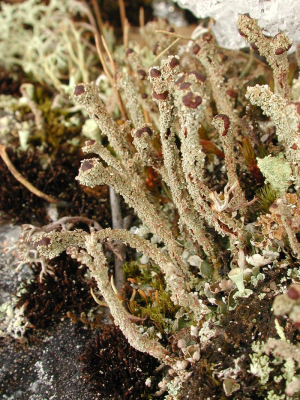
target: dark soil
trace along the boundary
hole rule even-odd
[[[30,341],[29,344],[23,344],[7,340],[8,341],[2,343],[3,348],[0,348],[1,368],[0,377],[0,395],[1,399],[40,400],[48,399],[63,400],[77,399],[84,400],[92,400],[98,398],[89,392],[87,387],[83,382],[81,370],[81,364],[77,361],[77,357],[82,353],[86,343],[90,339],[92,332],[88,327],[80,325],[75,325],[68,319],[55,325],[46,331],[37,331],[29,337]]]
[[[82,216],[97,220],[104,228],[110,225],[110,217],[108,203],[108,191],[106,186],[100,187],[93,190],[81,186],[75,178],[78,174],[81,159],[83,159],[83,154],[79,150],[73,153],[66,151],[58,151],[54,160],[50,159],[46,169],[43,169],[41,165],[47,154],[37,151],[18,152],[11,149],[6,149],[10,159],[18,171],[22,173],[23,177],[41,191],[59,200],[58,207],[58,218],[65,216]],[[51,220],[47,214],[47,206],[46,202],[32,193],[14,178],[4,163],[0,158],[0,173],[1,177],[0,200],[0,217],[5,219],[9,218],[11,222],[20,224],[25,223],[35,224],[41,226],[48,224]]]
[[[92,391],[98,393],[97,399],[133,400],[140,399],[147,399],[149,394],[154,390],[145,385],[146,379],[151,377],[151,384],[152,388],[156,386],[159,381],[160,376],[153,377],[154,370],[160,365],[157,360],[145,353],[140,352],[131,347],[119,328],[112,325],[108,325],[102,327],[88,344],[84,353],[78,358],[85,365],[83,369],[84,379]]]
[[[17,307],[25,306],[25,315],[34,328],[46,328],[53,323],[57,322],[69,312],[71,312],[78,317],[83,313],[87,312],[96,305],[94,300],[90,292],[91,287],[95,291],[97,287],[95,280],[88,281],[85,275],[87,271],[87,266],[81,266],[64,253],[48,263],[54,267],[55,275],[45,274],[40,280],[40,268],[34,265],[30,265],[34,272],[33,278],[30,282],[25,284],[24,288],[25,290],[17,304]]]

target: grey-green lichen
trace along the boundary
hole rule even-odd
[[[289,186],[291,185],[292,181],[292,171],[290,165],[285,161],[283,156],[273,157],[270,154],[268,157],[262,158],[257,158],[257,163],[263,175],[265,176],[266,180],[272,187],[280,196],[284,194]]]
[[[19,4],[2,3],[0,14],[0,42],[1,64],[9,70],[17,66],[22,67],[25,72],[33,75],[36,80],[42,83],[46,83],[61,92],[68,92],[72,86],[80,81],[88,82],[90,80],[91,72],[96,60],[95,54],[89,51],[88,37],[94,32],[94,20],[89,9],[85,4],[72,0],[61,1],[57,0],[51,0],[47,5],[37,0],[28,0]],[[88,19],[88,23],[78,25],[73,19],[77,14]],[[65,75],[69,81],[65,83]]]
[[[252,19],[246,15],[241,15],[238,20],[238,27],[241,33],[246,39],[254,50],[259,52],[262,56],[266,57],[267,61],[273,69],[275,85],[275,92],[288,99],[291,97],[290,88],[287,81],[287,77],[289,69],[287,54],[287,51],[291,48],[292,42],[284,32],[280,32],[275,36],[270,38],[263,34],[263,30],[259,26],[256,20]]]
[[[283,33],[272,39],[265,38],[256,22],[241,16],[240,29],[267,59],[274,71],[275,93],[266,85],[248,86],[256,77],[247,68],[240,80],[240,61],[220,50],[210,32],[202,33],[190,53],[190,46],[182,47],[179,58],[175,45],[174,55],[166,54],[159,61],[145,56],[138,46],[117,51],[117,72],[114,83],[121,102],[125,104],[124,113],[131,120],[116,120],[110,111],[114,108],[102,94],[98,85],[83,78],[75,87],[72,100],[85,110],[89,117],[82,133],[90,137],[82,151],[89,157],[82,161],[77,180],[83,185],[93,188],[99,185],[110,185],[133,208],[142,225],[130,231],[123,229],[103,229],[89,224],[90,231],[69,230],[64,226],[48,226],[31,231],[22,245],[32,250],[24,249],[23,263],[27,254],[36,254],[43,264],[47,258],[53,258],[65,251],[79,262],[88,266],[112,315],[132,346],[155,357],[170,368],[160,385],[160,395],[167,391],[170,399],[180,394],[193,366],[202,361],[202,351],[220,337],[225,314],[234,313],[249,303],[266,304],[271,288],[260,294],[258,289],[267,285],[271,270],[274,274],[272,290],[283,290],[275,285],[277,273],[283,275],[287,264],[300,255],[299,241],[300,217],[298,191],[300,184],[299,104],[291,102],[290,90],[287,84],[287,49],[290,43]],[[134,297],[137,293],[147,302],[150,297],[153,304],[159,304],[159,290],[154,293],[146,283],[140,286],[130,276],[132,293],[127,312],[113,283],[108,280],[109,265],[105,256],[108,250],[115,251],[112,243],[116,239],[138,251],[137,260],[145,269],[155,265],[165,282],[164,292],[178,309],[173,319],[162,321],[159,329],[138,327]],[[256,332],[247,344],[249,349],[253,340],[249,373],[258,378],[260,390],[271,400],[297,391],[298,377],[299,349],[283,338],[258,343]],[[226,395],[236,394],[243,386],[238,373],[238,362],[244,361],[238,356],[234,366],[215,372]],[[294,323],[299,322],[299,300],[282,293],[274,302],[274,314],[280,315],[288,314]],[[276,376],[276,382],[286,381],[286,394],[270,390],[267,385],[278,364],[282,364],[283,374]],[[152,44],[157,35],[153,30],[166,25],[161,20],[141,28],[144,39]],[[268,189],[260,191],[267,197],[264,210],[256,201],[255,191],[265,183],[272,193],[268,198]],[[265,130],[260,131],[260,110],[252,114],[251,105],[260,107],[270,119]],[[166,33],[155,45],[155,51],[159,51],[171,41]],[[246,138],[249,144],[248,160],[240,149]],[[216,365],[208,365],[214,377]],[[101,131],[101,141],[96,139]]]
[[[260,378],[261,385],[266,385],[270,379],[270,375],[274,369],[275,366],[282,364],[282,374],[273,377],[274,382],[278,382],[285,381],[285,392],[281,394],[276,393],[272,390],[268,392],[267,399],[292,399],[295,394],[300,391],[299,378],[298,371],[299,373],[299,361],[295,361],[298,356],[293,356],[290,350],[285,351],[285,348],[290,345],[283,340],[269,339],[267,343],[259,342],[254,342],[252,345],[253,354],[250,355],[251,361],[249,372]],[[270,359],[270,353],[274,353],[275,359]],[[297,351],[295,347],[294,351]]]
[[[270,365],[269,357],[267,355],[263,355],[263,350],[264,344],[260,342],[254,342],[252,345],[253,354],[251,355],[250,356],[251,360],[250,369],[249,371],[254,375],[259,377],[260,378],[260,382],[262,385],[266,384],[269,379],[269,376],[272,370],[272,368]]]

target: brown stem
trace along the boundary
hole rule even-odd
[[[101,37],[102,43],[108,56],[111,66],[113,72],[113,76],[115,75],[117,71],[116,70],[115,62],[114,62],[111,52],[110,52],[104,37],[103,34]]]
[[[109,79],[116,92],[117,99],[120,110],[123,117],[126,121],[128,119],[127,115],[121,96],[119,92],[115,86],[115,77],[116,76],[112,76],[107,67],[103,54],[101,50],[99,37],[96,33],[95,38],[95,40],[97,51],[103,67],[104,72]],[[105,40],[103,36],[101,36],[101,39],[110,61],[113,73],[115,75],[116,71],[116,67],[112,56],[109,50]]]
[[[130,25],[127,19],[125,19],[125,23],[123,37],[124,48],[126,49],[128,47],[129,35]]]
[[[92,3],[93,7],[97,22],[98,28],[100,32],[100,34],[103,34],[103,22],[102,20],[100,8],[97,0],[92,0]]]
[[[139,9],[139,20],[140,28],[143,28],[145,25],[145,18],[144,9],[145,8],[141,7]]]
[[[160,54],[155,57],[154,61],[155,61],[168,51],[168,50],[180,40],[178,37],[176,40],[171,43],[168,47],[163,50]]]
[[[113,85],[113,78],[108,69],[106,63],[101,49],[100,44],[99,36],[96,33],[95,37],[95,41],[98,54],[99,57],[102,64],[103,69],[105,74],[109,79],[110,80],[112,85]]]
[[[118,0],[120,10],[120,14],[122,27],[123,32],[124,32],[125,24],[126,15],[125,8],[124,0]]]

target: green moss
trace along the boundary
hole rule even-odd
[[[168,331],[169,325],[169,321],[174,319],[175,315],[179,309],[179,307],[174,305],[170,298],[170,293],[165,290],[165,284],[163,276],[158,267],[152,264],[148,266],[140,265],[136,262],[125,263],[123,270],[124,270],[125,278],[138,283],[132,283],[136,293],[134,300],[130,301],[128,305],[130,310],[133,314],[151,321],[158,331],[163,334]]]
[[[125,263],[124,262],[123,269],[124,275],[126,280],[129,278],[139,277],[141,274],[141,270],[138,263],[134,261],[131,262]]]
[[[69,114],[67,115],[65,110],[59,109],[51,109],[52,103],[52,99],[43,97],[43,103],[40,92],[38,99],[37,97],[38,108],[42,111],[42,115],[45,123],[45,129],[42,131],[36,131],[34,135],[31,136],[30,141],[34,146],[42,144],[53,147],[54,151],[58,150],[59,146],[62,145],[68,141],[81,134],[82,124],[80,120],[74,120],[74,114]]]
[[[147,306],[142,306],[138,307],[138,311],[141,315],[144,318],[148,317],[153,323],[159,332],[163,333],[168,330],[169,322],[168,320],[172,318],[173,319],[178,309],[178,307],[173,304],[170,298],[170,294],[164,290],[165,289],[161,286],[156,299],[151,302],[148,302]]]
[[[271,185],[267,184],[266,184],[256,192],[256,196],[258,199],[258,204],[260,209],[266,213],[270,212],[269,211],[269,208],[275,201],[278,197],[278,195],[276,191]]]

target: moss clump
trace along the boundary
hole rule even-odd
[[[44,328],[53,323],[58,321],[70,311],[78,315],[92,308],[96,304],[90,293],[90,287],[95,289],[96,285],[94,279],[90,282],[86,280],[85,275],[87,267],[82,267],[75,261],[64,254],[48,263],[54,267],[55,275],[45,274],[42,281],[39,280],[40,269],[33,265],[31,267],[34,273],[34,279],[24,285],[24,289],[18,302],[17,307],[25,306],[24,314],[35,328]]]
[[[153,378],[153,374],[155,370],[159,365],[158,361],[154,358],[145,353],[141,353],[130,346],[119,328],[112,325],[103,326],[96,334],[94,338],[86,347],[85,351],[78,359],[85,364],[83,370],[85,383],[89,384],[90,390],[97,393],[97,399],[131,400],[142,399],[152,399],[151,394],[158,378]]]
[[[278,196],[277,192],[275,191],[271,185],[265,185],[257,191],[256,196],[258,198],[258,202],[260,209],[266,213],[270,212],[269,211],[269,207],[274,203]]]
[[[179,307],[174,305],[171,300],[170,295],[165,289],[165,284],[163,276],[158,267],[152,264],[146,266],[140,265],[136,262],[126,263],[124,267],[125,276],[132,286],[127,285],[125,291],[128,307],[131,313],[147,320],[149,326],[154,325],[159,332],[164,336],[169,330],[169,326],[170,320],[173,320],[176,313],[179,309]]]

